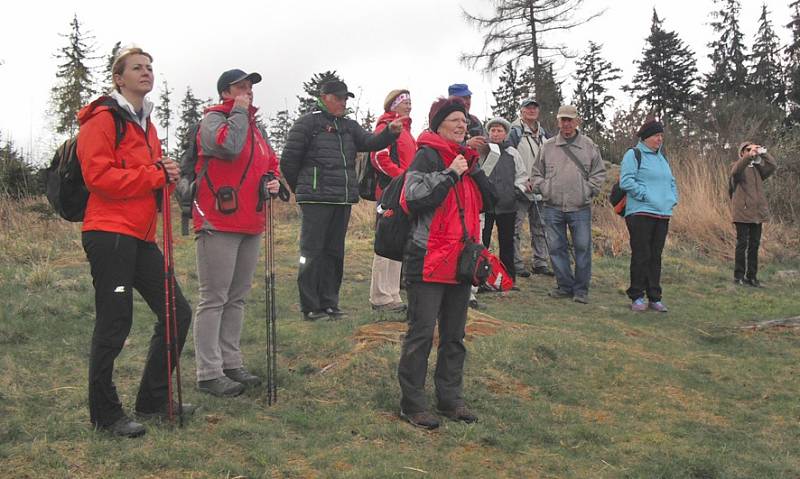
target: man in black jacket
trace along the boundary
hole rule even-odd
[[[301,309],[306,320],[315,320],[323,318],[339,319],[346,314],[339,308],[339,294],[343,273],[345,237],[350,216],[351,206],[359,201],[358,180],[355,169],[356,153],[360,151],[378,151],[390,145],[402,131],[404,118],[396,119],[377,135],[366,132],[356,121],[345,117],[347,100],[354,97],[343,81],[329,81],[322,85],[317,111],[302,116],[292,125],[280,161],[281,172],[292,190],[301,209],[301,229],[298,283]]]

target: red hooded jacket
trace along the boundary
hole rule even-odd
[[[162,156],[161,147],[156,131],[148,117],[146,121],[147,131],[131,119],[126,123],[125,134],[115,150],[116,132],[115,122],[109,107],[101,104],[108,97],[101,97],[80,110],[78,117],[80,126],[77,150],[85,183],[90,193],[83,222],[82,231],[100,231],[120,233],[150,242],[155,242],[157,215],[156,193],[166,184],[165,172],[158,162]]]
[[[374,167],[388,176],[393,178],[402,174],[410,165],[413,160],[417,150],[417,143],[410,131],[411,125],[411,120],[409,116],[403,123],[403,129],[396,141],[396,146],[399,165],[391,158],[391,153],[392,145],[371,155],[371,160]],[[375,134],[379,133],[384,129],[393,121],[399,117],[398,113],[394,111],[390,111],[385,113],[379,117],[375,130]],[[376,189],[376,200],[380,200],[382,189],[379,184]]]
[[[278,163],[276,155],[262,134],[255,121],[256,108],[251,106],[247,114],[248,128],[243,146],[234,159],[225,159],[207,155],[203,150],[201,136],[204,132],[208,115],[215,112],[222,113],[227,119],[237,114],[244,114],[244,110],[240,108],[235,112],[233,107],[234,99],[229,99],[220,104],[206,109],[206,116],[198,132],[198,160],[194,170],[198,176],[196,200],[193,210],[194,231],[209,230],[249,234],[259,234],[265,230],[265,219],[264,212],[257,212],[259,186],[261,177],[269,172],[273,172],[278,178]],[[207,174],[213,185],[214,191],[218,191],[220,187],[227,186],[237,189],[238,207],[235,212],[228,214],[221,213],[217,208],[216,199],[210,188],[207,179],[198,177],[206,162],[208,162]],[[222,147],[231,131],[231,122],[222,122],[214,133],[214,141],[216,146]]]

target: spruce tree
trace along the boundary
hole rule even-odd
[[[637,71],[630,85],[623,87],[624,91],[632,93],[636,96],[635,108],[645,108],[664,121],[680,123],[685,119],[685,115],[698,100],[698,96],[695,90],[697,75],[696,61],[693,53],[674,32],[664,30],[662,21],[654,8],[650,35],[647,38],[641,59],[634,61],[637,65]]]
[[[106,62],[104,70],[104,76],[103,83],[98,90],[102,91],[110,91],[113,87],[113,74],[112,70],[114,62],[121,48],[121,42],[117,41],[112,48],[110,55],[106,58]]]
[[[327,71],[320,73],[315,73],[309,81],[303,83],[303,89],[307,96],[304,97],[300,96],[297,97],[300,103],[298,109],[298,117],[316,110],[317,106],[317,101],[320,95],[320,91],[321,85],[329,81],[335,80],[342,81],[342,80],[335,71]]]
[[[202,110],[204,105],[203,101],[195,97],[190,87],[187,86],[185,95],[180,105],[179,122],[177,130],[177,152],[176,157],[181,158],[189,146],[189,134],[193,126],[199,123],[202,119]]]
[[[714,4],[721,4],[718,10],[712,12],[710,16],[714,19],[711,23],[716,39],[707,45],[713,50],[709,57],[712,62],[712,70],[710,74],[706,75],[703,90],[707,95],[713,97],[731,94],[738,96],[746,94],[748,89],[747,85],[746,48],[743,42],[743,34],[740,29],[738,17],[741,9],[740,0],[714,0]]]
[[[278,111],[270,120],[269,133],[269,140],[271,145],[276,153],[280,154],[284,148],[288,135],[290,129],[294,120],[290,115],[288,109]]]
[[[81,24],[75,15],[70,25],[70,33],[60,35],[68,40],[68,44],[60,49],[56,56],[60,61],[56,75],[58,84],[51,89],[51,102],[52,112],[55,117],[55,128],[58,133],[72,135],[76,133],[78,125],[76,116],[81,107],[88,103],[95,93],[92,67],[86,63],[95,59],[92,55],[93,46],[89,42],[94,38],[81,31]]]
[[[590,41],[588,51],[582,58],[577,61],[577,69],[575,73],[577,83],[574,94],[574,102],[583,121],[583,128],[588,132],[602,133],[606,121],[605,110],[613,102],[614,98],[608,91],[607,84],[620,79],[620,69],[615,67],[608,61],[602,58],[600,45]]]
[[[500,76],[500,87],[492,92],[496,103],[492,106],[493,114],[511,121],[515,119],[518,113],[520,101],[529,96],[533,87],[531,75],[518,74],[515,62],[509,60]]]
[[[782,76],[782,69],[780,59],[780,49],[779,40],[770,21],[766,3],[764,2],[759,20],[759,25],[750,56],[751,69],[749,78],[749,82],[753,95],[766,99],[769,103],[783,108],[786,102],[785,88]]]
[[[162,143],[162,147],[165,153],[169,155],[169,141],[171,121],[173,112],[172,111],[170,94],[174,91],[168,87],[168,83],[165,78],[162,83],[159,99],[159,104],[155,107],[155,111],[158,118],[158,123],[162,130],[161,132],[164,136]]]
[[[558,82],[555,76],[552,62],[546,61],[541,64],[541,72],[537,75],[539,79],[539,84],[534,89],[532,95],[540,105],[540,113],[539,120],[541,125],[549,132],[555,132],[557,128],[556,114],[563,101],[563,97],[561,89],[561,82]],[[534,73],[532,68],[526,71],[524,81],[533,81]]]
[[[789,112],[788,121],[791,123],[800,123],[800,0],[794,0],[789,5],[792,11],[791,21],[785,26],[791,30],[791,38],[789,43],[785,50],[786,72],[787,101]]]
[[[375,115],[368,108],[367,111],[363,118],[362,118],[360,123],[362,127],[365,130],[369,132],[373,130],[376,119]]]

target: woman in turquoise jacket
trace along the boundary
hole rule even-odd
[[[673,208],[679,202],[676,183],[669,164],[662,152],[664,127],[660,121],[648,120],[640,129],[637,134],[641,141],[635,147],[627,151],[622,160],[620,178],[620,187],[627,192],[627,201],[625,209],[625,219],[630,237],[631,254],[630,273],[630,286],[626,293],[632,302],[631,309],[635,311],[645,311],[649,309],[659,312],[667,312],[666,306],[662,303],[661,272],[661,260]],[[645,304],[645,294],[649,300]]]

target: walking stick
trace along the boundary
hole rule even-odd
[[[270,172],[262,177],[259,192],[259,202],[256,211],[263,211],[265,202],[268,207],[264,210],[266,227],[264,239],[265,257],[265,291],[267,346],[266,358],[267,364],[267,399],[270,406],[277,402],[276,327],[276,317],[275,272],[273,222],[273,195],[269,193],[267,186],[269,182],[275,179],[274,173]]]
[[[169,185],[165,185],[162,192],[163,234],[165,293],[165,336],[167,355],[168,398],[167,409],[168,419],[174,422],[173,399],[172,368],[173,358],[175,364],[178,416],[179,426],[183,427],[183,410],[180,365],[180,354],[177,343],[178,334],[175,290],[176,286],[174,270],[173,243]]]
[[[549,258],[550,250],[549,245],[547,237],[547,228],[540,210],[538,202],[534,194],[533,203],[535,208],[538,216],[540,225],[544,234],[545,244],[547,250],[547,254]]]

